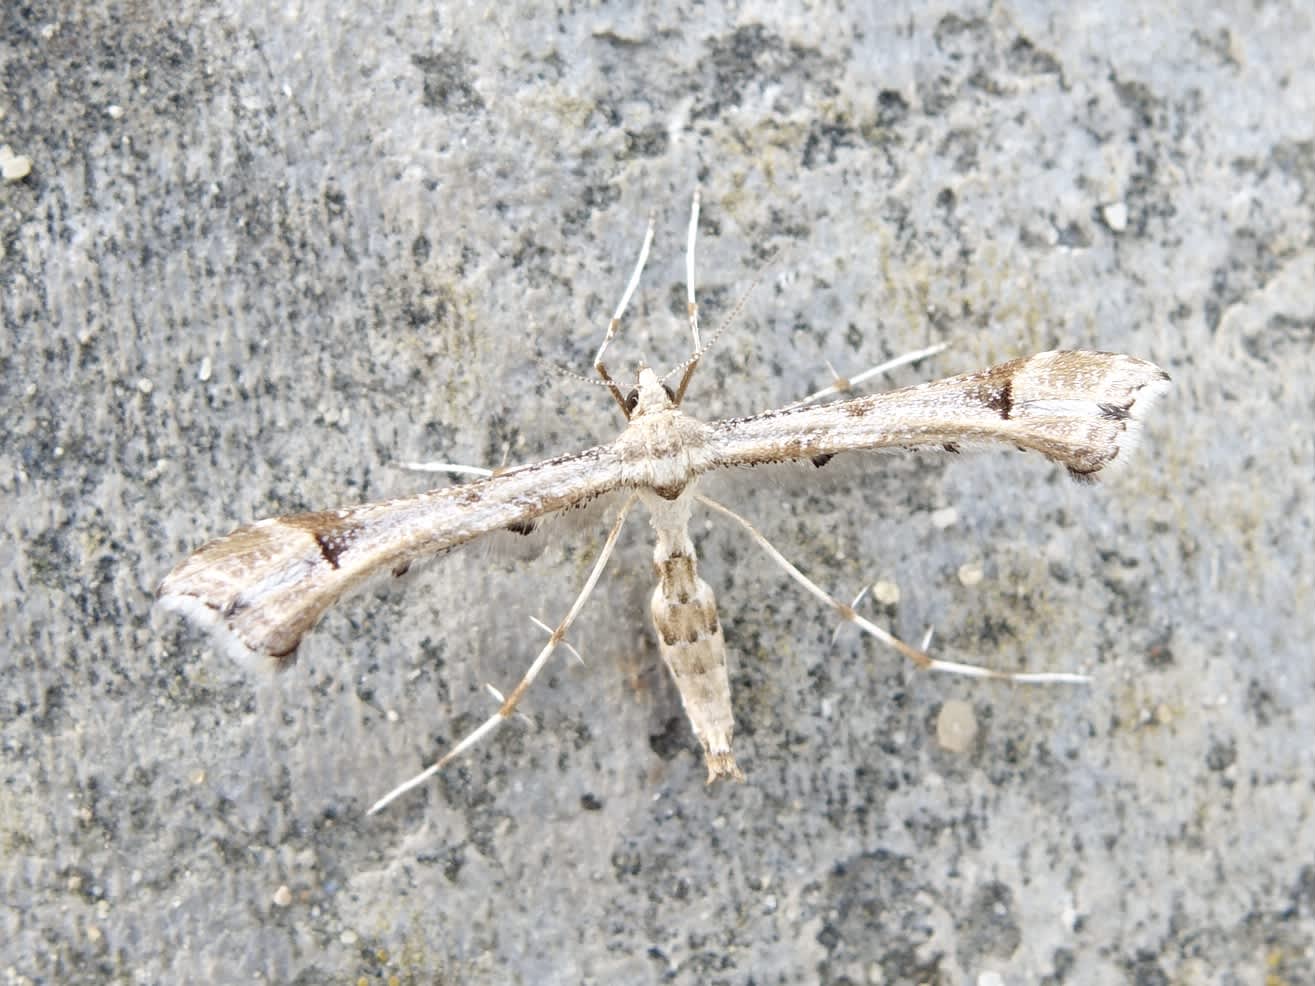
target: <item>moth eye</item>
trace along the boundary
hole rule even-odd
[[[628,414],[633,412],[637,406],[639,398],[639,393],[637,388],[630,391],[625,400],[625,409]]]
[[[674,405],[676,401],[675,393],[670,386],[664,383],[663,388],[669,400]]]

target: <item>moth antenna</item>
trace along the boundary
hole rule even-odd
[[[585,375],[536,355],[532,358],[540,368],[565,378],[592,386],[607,389],[607,385],[604,381]]]
[[[683,374],[679,385],[675,391],[675,404],[680,404],[694,372],[703,356],[715,345],[721,335],[741,314],[751,294],[760,284],[767,268],[777,257],[774,253],[766,265],[756,274],[730,311],[703,343],[686,361],[676,366],[661,378],[663,383],[678,373]],[[690,298],[693,294],[691,289]]]

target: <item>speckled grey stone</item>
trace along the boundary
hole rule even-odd
[[[1306,4],[945,4],[566,6],[295,3],[5,4],[0,17],[0,142],[33,162],[28,176],[0,186],[0,571],[3,781],[0,785],[0,972],[17,983],[909,983],[1301,983],[1315,966],[1315,667],[1311,664],[1315,445],[1315,27]],[[660,235],[613,365],[682,359],[683,229],[694,183],[705,193],[699,268],[705,324],[714,324],[760,272],[763,281],[701,369],[687,407],[711,419],[771,407],[891,355],[945,339],[951,350],[888,381],[898,386],[1054,346],[1123,350],[1161,362],[1175,378],[1133,464],[1093,490],[1022,454],[882,457],[725,492],[788,556],[846,599],[878,577],[900,586],[899,604],[869,611],[909,639],[934,625],[938,655],[995,666],[1091,671],[1090,688],[1025,688],[919,675],[875,643],[841,631],[734,529],[699,529],[704,574],[717,590],[730,648],[743,785],[710,788],[645,620],[651,579],[645,523],[634,521],[573,637],[588,665],[557,664],[526,703],[539,728],[515,727],[379,818],[362,811],[491,709],[484,682],[510,686],[543,640],[530,616],[556,621],[583,579],[602,532],[587,527],[528,565],[475,547],[338,607],[278,679],[252,680],[185,626],[151,612],[154,584],[199,541],[259,516],[410,492],[427,481],[391,465],[416,456],[493,464],[574,450],[617,431],[608,397],[535,361],[586,371],[654,208]],[[949,698],[971,702],[980,734],[965,755],[938,748],[935,716]]]

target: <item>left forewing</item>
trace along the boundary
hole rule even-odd
[[[600,446],[580,453],[522,467],[472,483],[348,508],[273,518],[253,523],[208,543],[179,563],[162,581],[158,592],[161,605],[181,612],[213,631],[235,657],[245,660],[266,657],[288,665],[302,639],[331,604],[375,573],[402,573],[416,559],[443,552],[492,531],[523,526],[540,517],[585,502],[620,485],[623,469],[613,446]]]
[[[1168,387],[1168,375],[1155,364],[1126,355],[1084,351],[1054,351],[1018,359],[984,370],[887,393],[819,406],[810,406],[713,423],[710,468],[810,459],[820,464],[835,453],[898,447],[948,447],[993,442],[1034,450],[1065,466],[1075,478],[1087,480],[1116,461],[1135,442],[1138,426],[1148,407]]]

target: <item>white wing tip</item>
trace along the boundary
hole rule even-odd
[[[1156,367],[1159,375],[1141,386],[1136,393],[1135,399],[1127,409],[1127,420],[1123,432],[1116,441],[1117,454],[1107,465],[1116,469],[1121,467],[1131,459],[1141,443],[1142,431],[1145,420],[1159,401],[1170,390],[1171,382],[1168,374]]]
[[[249,671],[268,673],[276,665],[272,660],[248,647],[230,628],[220,613],[191,595],[164,591],[159,595],[156,605],[159,609],[180,614],[193,624],[205,630],[211,635],[218,647],[232,659]]]

